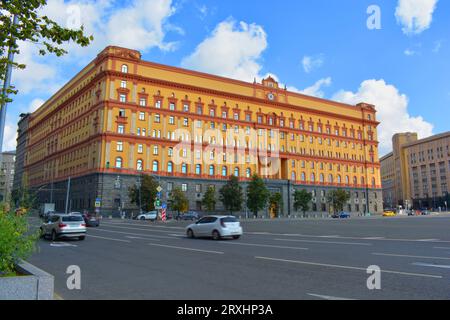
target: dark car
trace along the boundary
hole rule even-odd
[[[347,212],[341,212],[337,214],[335,214],[331,217],[338,219],[343,219],[350,218],[351,216],[351,214]]]
[[[189,221],[194,221],[199,219],[200,217],[198,213],[194,212],[189,212],[179,215],[177,215],[176,220]]]
[[[86,213],[85,213],[82,215],[87,227],[99,227],[100,225],[100,220],[98,216],[94,214]]]

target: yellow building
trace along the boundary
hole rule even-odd
[[[445,209],[450,201],[448,185],[450,184],[450,132],[447,132],[424,139],[418,140],[418,133],[400,133],[393,136],[393,151],[380,159],[384,207],[395,207],[400,206],[405,207],[441,209]]]
[[[58,211],[65,207],[65,192],[67,181],[71,177],[70,208],[78,210],[93,208],[95,199],[101,199],[102,213],[115,214],[120,204],[129,211],[137,209],[128,201],[127,188],[135,184],[140,173],[156,175],[163,188],[163,201],[174,187],[180,187],[189,194],[191,210],[201,210],[201,199],[208,186],[219,188],[230,175],[238,175],[244,184],[254,172],[267,179],[268,188],[283,193],[285,215],[292,213],[292,191],[303,187],[314,193],[312,208],[315,212],[328,212],[329,208],[325,201],[327,190],[341,188],[351,191],[352,198],[347,209],[355,213],[381,212],[381,184],[378,152],[376,111],[374,106],[362,103],[354,106],[289,92],[270,77],[259,83],[249,83],[158,64],[141,60],[141,54],[137,51],[116,47],[108,47],[30,117],[25,171],[29,186],[34,189],[51,184]],[[49,201],[49,191],[41,195],[41,201]]]

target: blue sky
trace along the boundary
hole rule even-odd
[[[16,124],[19,114],[37,108],[107,45],[120,45],[141,50],[144,59],[170,65],[181,66],[249,81],[272,74],[291,90],[350,103],[367,102],[376,104],[382,124],[379,129],[380,149],[381,156],[390,150],[389,142],[393,132],[416,131],[423,137],[449,130],[450,98],[450,2],[443,0],[344,0],[340,1],[318,0],[266,1],[262,0],[224,1],[202,0],[140,0],[120,1],[50,0],[43,12],[64,25],[75,26],[83,24],[96,40],[89,48],[81,49],[69,44],[69,55],[61,59],[37,56],[37,48],[28,43],[21,44],[22,54],[16,59],[29,65],[28,70],[15,72],[13,80],[20,92],[8,109],[7,128],[5,135],[5,149],[14,149]],[[369,30],[367,25],[369,5],[376,5],[381,14],[381,29]]]

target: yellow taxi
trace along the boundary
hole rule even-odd
[[[383,217],[392,217],[396,216],[396,212],[392,210],[384,210],[383,215]]]

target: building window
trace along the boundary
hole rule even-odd
[[[215,167],[212,165],[210,165],[209,170],[209,174],[210,176],[214,176],[215,174]]]
[[[222,176],[225,177],[228,175],[227,171],[227,167],[225,166],[223,167],[222,168]]]
[[[188,104],[184,104],[183,107],[183,111],[185,112],[189,112],[189,105]]]
[[[202,165],[198,164],[197,163],[195,171],[196,175],[201,175],[201,166]]]
[[[158,172],[159,170],[159,162],[155,160],[156,161],[153,161],[152,167],[152,171],[154,172]]]
[[[167,191],[171,192],[173,189],[173,184],[174,183],[170,182],[168,183],[167,184]]]
[[[159,152],[158,147],[159,146],[154,146],[153,149],[153,155],[158,155]]]
[[[124,94],[120,94],[119,99],[120,102],[122,103],[126,103],[126,95]]]
[[[171,116],[169,118],[169,123],[170,125],[174,125],[175,121],[174,123],[174,118],[175,117]]]
[[[197,113],[198,115],[202,115],[203,114],[203,110],[202,106],[197,106]]]
[[[116,162],[115,167],[119,169],[122,168],[122,159],[121,157],[117,157],[116,160]]]
[[[196,189],[196,193],[201,193],[202,191],[202,185],[200,184],[196,184],[195,191]]]
[[[234,175],[235,177],[239,177],[240,170],[238,170],[240,169],[236,167],[234,170]]]
[[[160,109],[161,107],[161,101],[159,100],[158,99],[155,103],[155,108]]]
[[[143,145],[142,144],[138,144],[138,153],[141,154],[143,153]]]
[[[173,173],[173,162],[168,162],[167,168],[167,172],[169,173]]]
[[[249,178],[251,177],[251,170],[252,169],[248,168],[246,170],[246,177]]]
[[[171,157],[173,156],[173,148],[169,148],[168,151],[168,156]]]
[[[139,115],[139,120],[144,121],[145,121],[145,113],[144,112],[140,112]]]
[[[127,81],[123,80],[122,79],[120,87],[123,88],[127,88]]]
[[[119,152],[122,152],[123,150],[123,142],[117,142],[117,149],[115,149]]]
[[[122,73],[128,73],[128,66],[124,64],[125,65],[122,65],[121,69]]]
[[[188,188],[188,185],[185,183],[184,182],[181,186],[181,190],[184,192],[187,192]]]
[[[187,174],[187,164],[183,163],[181,168],[182,174]]]
[[[124,126],[122,125],[118,125],[118,130],[116,131],[120,134],[124,134]]]
[[[175,104],[174,103],[170,103],[169,105],[169,109],[170,111],[174,111],[175,109]]]
[[[137,136],[140,136],[141,134],[141,128],[137,128]]]
[[[137,163],[137,171],[143,171],[143,162],[142,160],[138,160]]]
[[[161,115],[157,114],[155,116],[155,123],[160,123],[160,116]]]
[[[310,181],[313,183],[315,182],[315,174],[313,173],[312,172]]]
[[[292,181],[296,181],[296,174],[297,173],[293,172],[291,174],[291,179]]]
[[[183,121],[183,125],[186,127],[188,127],[189,123],[189,120],[186,118],[184,118]]]

